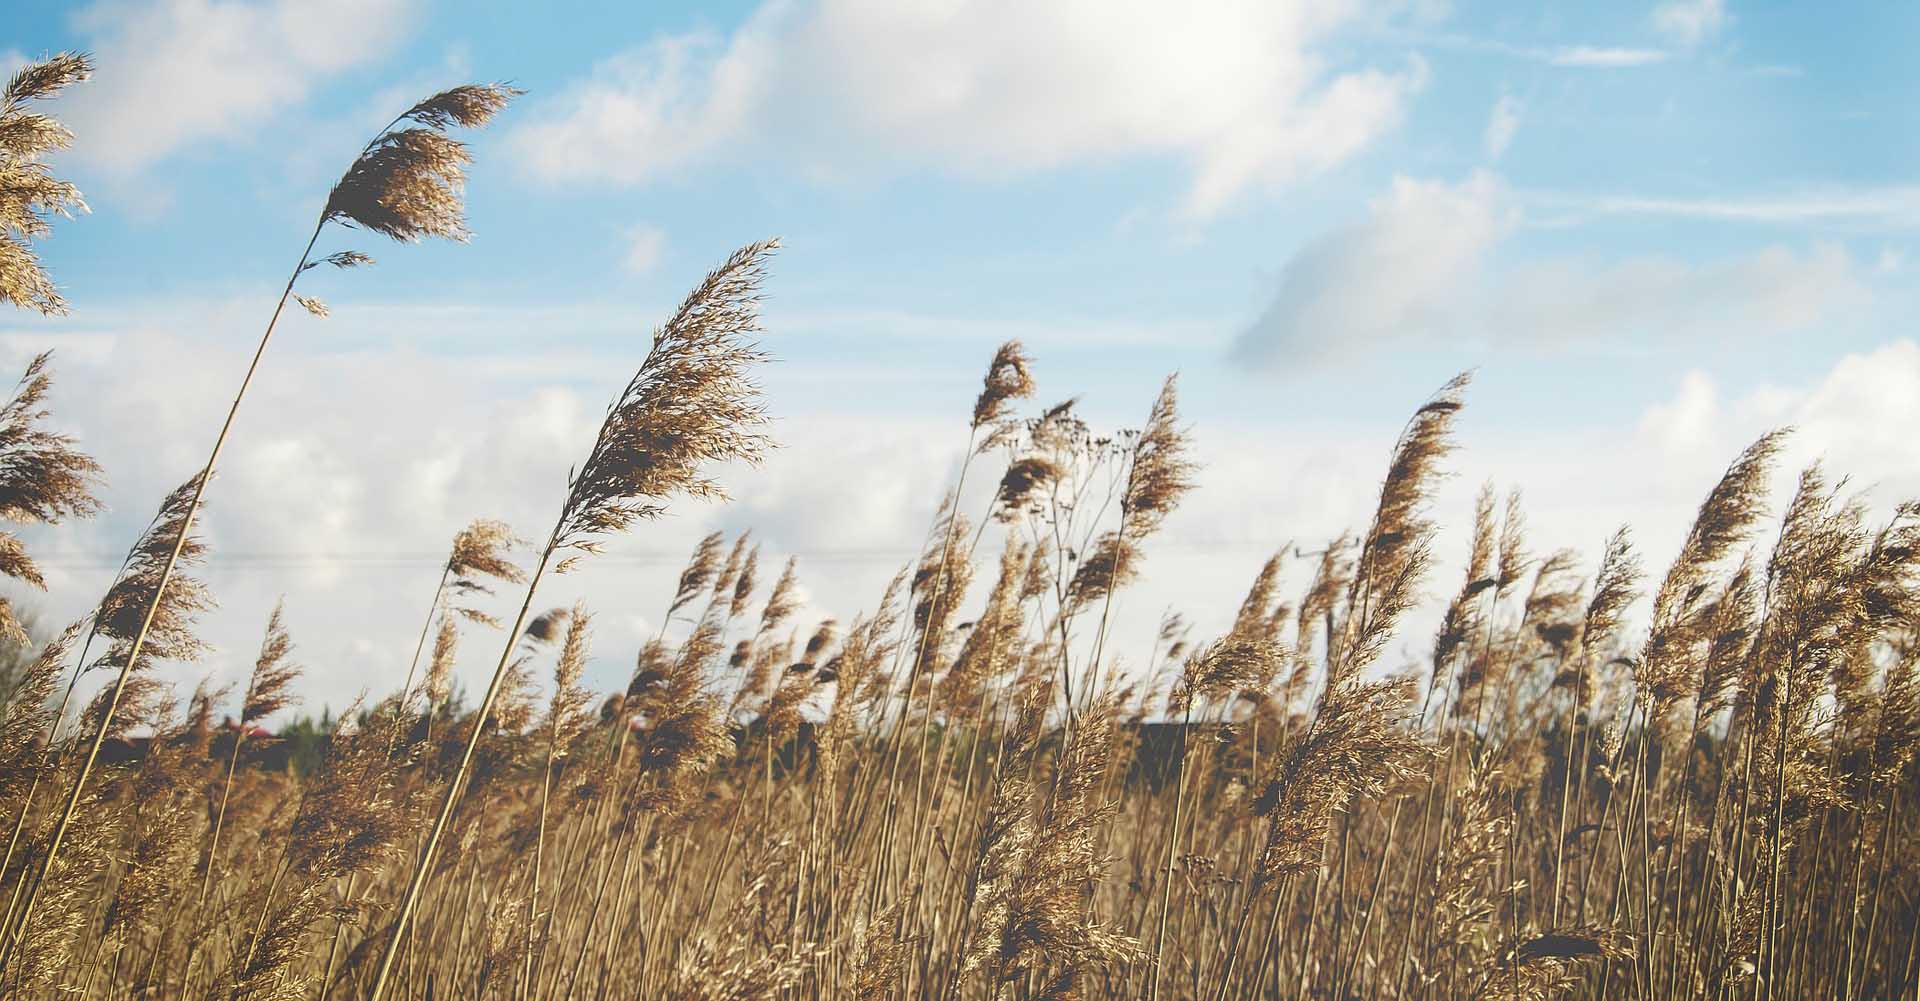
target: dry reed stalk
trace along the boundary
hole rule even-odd
[[[77,775],[51,837],[46,868],[51,871],[128,683],[129,671],[138,663],[188,537],[203,495],[284,307],[301,275],[321,262],[309,260],[322,232],[330,221],[365,228],[408,243],[425,236],[465,239],[460,192],[464,167],[471,159],[463,144],[446,136],[444,130],[455,124],[468,127],[482,126],[519,92],[500,85],[469,85],[436,94],[404,111],[368,143],[331,193],[310,238],[284,288],[201,471],[192,481],[194,488],[140,625],[132,640],[123,667],[101,714],[93,745]],[[325,261],[343,269],[370,262],[366,255],[349,250],[331,255]],[[27,894],[21,925],[29,924],[43,879]],[[300,304],[314,311],[304,297]],[[410,120],[415,127],[399,128]]]
[[[1179,426],[1177,374],[1166,378],[1141,430],[1128,443],[1126,480],[1120,495],[1120,523],[1112,537],[1109,575],[1103,584],[1085,590],[1101,590],[1102,609],[1088,661],[1089,686],[1086,698],[1093,699],[1101,677],[1101,665],[1114,596],[1125,579],[1137,573],[1137,551],[1161,526],[1193,486],[1198,466],[1190,457],[1190,431]],[[1105,549],[1096,552],[1095,561],[1100,561]],[[1071,707],[1071,685],[1065,690]]]
[[[438,595],[423,632],[441,627],[424,684],[433,721],[414,721],[413,678],[305,780],[260,774],[194,734],[221,695],[197,691],[185,724],[164,720],[165,691],[135,670],[111,732],[150,720],[168,736],[139,763],[101,768],[2,989],[13,995],[283,995],[337,978],[364,992],[401,922],[353,918],[375,898],[399,899],[414,870],[383,867],[407,836],[406,805],[472,753],[386,990],[411,996],[924,997],[969,1001],[999,996],[1324,997],[1905,997],[1914,989],[1912,752],[1920,732],[1920,533],[1909,505],[1876,531],[1852,498],[1816,471],[1803,479],[1771,557],[1743,564],[1732,542],[1631,642],[1621,640],[1636,575],[1623,534],[1608,542],[1592,588],[1575,587],[1570,553],[1530,546],[1516,496],[1484,492],[1467,542],[1468,565],[1435,636],[1423,703],[1366,645],[1419,572],[1435,529],[1404,482],[1378,507],[1411,535],[1383,539],[1376,525],[1317,554],[1303,599],[1281,602],[1281,563],[1266,562],[1218,640],[1190,651],[1177,617],[1166,616],[1136,684],[1093,657],[1097,713],[1077,697],[1071,736],[1047,724],[1062,691],[1060,664],[1103,641],[1060,629],[1077,568],[1125,497],[1124,438],[1102,452],[1058,415],[1011,452],[1050,463],[992,501],[1005,546],[991,590],[963,605],[959,569],[983,540],[944,511],[922,549],[920,588],[898,579],[875,612],[840,630],[791,631],[795,572],[766,590],[751,540],[703,539],[673,589],[667,619],[691,620],[691,635],[670,644],[664,619],[626,686],[593,719],[573,668],[556,665],[555,702],[534,694],[539,655],[566,662],[583,615],[523,614],[493,704],[463,719],[444,713],[458,614]],[[27,768],[0,772],[0,803],[17,806],[38,765],[61,784],[73,778],[61,741],[35,746],[45,705],[10,702],[0,720],[0,752]],[[178,522],[137,548],[101,619],[117,668]],[[382,817],[317,816],[314,801],[364,753]],[[43,862],[55,812],[20,812],[11,889]],[[188,857],[210,841],[179,792],[204,781],[219,838],[217,880]],[[906,724],[923,730],[919,754],[903,752],[897,666],[924,669]],[[209,902],[163,927],[153,902],[204,878]],[[143,661],[196,646],[187,614],[150,634]],[[760,730],[735,744],[724,711],[735,680]],[[364,866],[345,870],[305,853],[347,843],[378,848]],[[24,675],[23,692],[52,692],[56,654]],[[1389,476],[1431,484],[1439,464],[1400,462]],[[897,761],[899,800],[885,825],[882,789]],[[802,706],[820,694],[811,758]],[[316,948],[329,918],[343,963]],[[107,708],[96,699],[84,713],[89,735]],[[1055,433],[1073,443],[1052,451],[1032,442]]]
[[[933,731],[935,692],[931,679],[941,644],[946,640],[946,627],[956,606],[963,600],[974,571],[970,554],[957,554],[957,541],[965,532],[965,520],[959,509],[970,469],[976,456],[1014,441],[1019,425],[1009,412],[1013,402],[1031,397],[1036,387],[1030,373],[1030,360],[1021,342],[1012,340],[1000,344],[986,371],[969,424],[969,435],[955,487],[936,516],[928,537],[939,537],[938,549],[924,554],[913,582],[913,593],[923,593],[910,622],[920,632],[893,736],[893,760],[888,770],[882,837],[893,843],[898,807],[898,775],[904,752],[902,737],[923,679],[928,687],[927,705],[916,752],[916,786],[911,800],[922,823],[930,811],[923,797],[927,750]],[[923,823],[908,835],[909,869],[921,868],[923,840],[932,833]],[[889,869],[897,864],[890,850]]]
[[[570,477],[569,490],[554,527],[529,578],[525,598],[509,635],[518,635],[547,567],[561,573],[601,546],[599,539],[665,513],[665,502],[672,497],[716,498],[724,495],[705,467],[733,460],[756,461],[769,442],[754,429],[766,421],[749,370],[766,357],[748,340],[759,328],[756,308],[765,259],[778,245],[773,241],[745,246],[705,278],[653,337],[651,349],[628,385],[613,402],[584,463]],[[369,997],[377,1001],[385,989],[439,843],[479,744],[480,730],[476,727],[464,750],[402,901]],[[513,648],[511,640],[503,651],[477,712],[484,719],[498,699]],[[707,753],[701,739],[690,736],[664,752],[676,768]],[[573,553],[553,565],[554,556],[565,549]]]
[[[205,857],[204,873],[199,893],[199,901],[204,903],[218,867],[218,850],[234,776],[245,740],[252,725],[294,702],[289,690],[299,678],[302,668],[286,661],[292,649],[291,638],[282,621],[283,602],[277,602],[270,616],[263,641],[245,690],[238,727],[234,732],[233,744]]]

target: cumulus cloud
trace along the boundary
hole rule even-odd
[[[1417,58],[1399,67],[1332,68],[1322,45],[1360,15],[1352,5],[1216,0],[1176,12],[1151,2],[1021,5],[999,0],[976,0],[932,6],[845,0],[800,5],[768,4],[729,38],[695,35],[660,39],[602,62],[518,129],[513,142],[529,171],[547,179],[637,183],[678,167],[766,142],[832,170],[852,169],[878,156],[974,173],[1037,169],[1123,156],[1167,157],[1187,163],[1193,173],[1185,207],[1204,216],[1250,188],[1281,185],[1345,161],[1392,129],[1427,72]]]
[[[1236,355],[1254,364],[1349,355],[1407,342],[1491,343],[1538,347],[1634,337],[1703,337],[1731,331],[1760,337],[1802,329],[1869,297],[1859,264],[1840,246],[1818,243],[1801,250],[1777,246],[1719,260],[1694,262],[1653,255],[1598,262],[1582,258],[1547,258],[1496,268],[1496,250],[1520,224],[1522,214],[1498,179],[1483,171],[1456,185],[1397,178],[1387,194],[1372,203],[1367,218],[1303,246],[1284,266],[1273,303],[1235,342]]]
[[[1656,7],[1650,16],[1655,29],[1679,45],[1690,47],[1710,39],[1721,32],[1732,21],[1723,0],[1671,0]]]
[[[379,695],[400,683],[452,533],[475,517],[501,517],[527,537],[545,537],[566,488],[566,475],[590,445],[606,402],[638,361],[645,343],[632,337],[554,346],[528,365],[523,330],[565,328],[577,315],[563,310],[535,323],[516,313],[489,336],[478,320],[459,363],[409,346],[400,330],[435,309],[369,309],[342,298],[328,321],[289,315],[239,417],[200,524],[212,551],[204,574],[221,607],[204,618],[202,632],[218,649],[204,664],[167,669],[183,696],[205,670],[226,681],[243,676],[273,602],[283,594],[303,662],[314,668],[301,688],[310,709],[342,705],[364,689]],[[802,580],[829,611],[846,616],[873,602],[894,570],[917,552],[921,533],[965,444],[964,420],[895,413],[887,421],[863,421],[832,400],[813,403],[781,398],[774,433],[782,445],[762,467],[721,470],[733,504],[675,501],[666,517],[643,525],[575,572],[542,585],[541,608],[582,598],[602,614],[590,680],[605,689],[622,683],[640,643],[654,635],[679,566],[701,534],[751,527],[768,548],[767,566],[797,553]],[[204,460],[271,292],[243,298],[138,304],[123,311],[85,310],[67,322],[55,358],[54,415],[108,471],[108,512],[95,520],[29,529],[26,543],[47,572],[49,592],[10,594],[59,623],[78,617],[101,592],[160,498]],[[19,371],[49,339],[37,320],[0,320],[0,371]],[[458,672],[471,691],[483,682],[498,635],[475,631]],[[631,334],[637,322],[629,309],[608,309],[613,323]],[[512,614],[504,593],[492,610]]]
[[[107,0],[84,9],[74,19],[99,67],[93,79],[64,98],[62,116],[85,141],[76,144],[75,154],[116,172],[128,173],[201,142],[232,139],[302,101],[318,82],[375,58],[403,36],[413,17],[414,0],[346,0],[322,4],[283,0],[247,3],[206,0]]]

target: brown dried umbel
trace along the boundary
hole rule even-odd
[[[87,79],[93,66],[85,54],[62,53],[21,67],[0,91],[0,300],[47,315],[65,314],[67,304],[41,265],[29,242],[49,235],[53,216],[71,218],[73,212],[87,210],[80,193],[72,183],[55,177],[40,157],[51,151],[68,148],[73,134],[54,117],[29,110],[30,102],[51,97],[69,85]]]

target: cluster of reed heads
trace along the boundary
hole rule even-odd
[[[156,665],[194,662],[215,597],[194,574],[214,559],[194,529],[246,382],[202,467],[164,500],[95,610],[47,642],[30,641],[5,605],[0,626],[27,654],[7,680],[0,730],[0,993],[13,998],[1200,998],[1919,998],[1920,507],[1900,505],[1881,523],[1846,484],[1811,466],[1777,509],[1767,488],[1785,436],[1763,436],[1713,482],[1680,549],[1654,578],[1623,529],[1600,537],[1597,558],[1530,548],[1518,495],[1481,494],[1456,580],[1436,580],[1433,506],[1467,385],[1457,378],[1416,410],[1390,451],[1374,510],[1310,553],[1290,544],[1262,565],[1224,634],[1201,638],[1170,612],[1147,651],[1110,646],[1114,612],[1198,474],[1171,377],[1136,430],[1097,432],[1072,401],[1034,411],[1030,358],[1016,342],[997,350],[969,421],[961,469],[915,553],[865,615],[801,629],[794,561],[768,586],[749,536],[701,540],[620,692],[583,688],[594,618],[586,607],[540,609],[538,587],[685,498],[721,498],[715,471],[769,448],[756,370],[759,291],[773,243],[756,243],[713,270],[654,333],[567,482],[543,540],[482,519],[456,534],[397,689],[341,712],[318,768],[265,769],[254,727],[289,706],[304,670],[277,609],[244,684],[204,684],[184,700],[157,679]],[[357,250],[311,257],[329,224],[404,240],[465,234],[459,191],[468,151],[448,130],[485,124],[516,92],[476,85],[430,97],[381,130],[333,190],[281,298],[326,313],[294,287],[316,264],[368,265]],[[86,59],[62,55],[14,76],[0,118],[0,297],[46,311],[62,304],[28,246],[78,195],[38,159],[69,136],[32,103],[85,76]],[[0,518],[29,525],[93,515],[102,472],[73,439],[47,429],[48,366],[38,357],[0,414]],[[451,681],[463,643],[498,655],[477,706],[456,710]],[[1447,596],[1431,646],[1419,657],[1406,620],[1434,592]],[[29,587],[43,584],[20,540],[0,533],[0,572]],[[512,622],[478,611],[475,596],[507,590],[521,598]],[[143,753],[102,757],[119,736]]]

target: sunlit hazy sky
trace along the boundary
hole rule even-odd
[[[716,527],[756,530],[768,563],[797,554],[813,617],[861,612],[913,551],[964,445],[967,408],[994,345],[1018,336],[1035,355],[1043,403],[1075,395],[1106,424],[1138,423],[1162,377],[1177,369],[1205,468],[1201,490],[1148,549],[1148,582],[1123,598],[1118,650],[1141,648],[1165,607],[1216,629],[1267,554],[1291,539],[1311,545],[1360,520],[1405,413],[1456,370],[1477,368],[1452,481],[1440,501],[1446,558],[1465,548],[1460,516],[1483,479],[1525,490],[1537,547],[1596,548],[1618,522],[1632,522],[1653,566],[1669,558],[1693,505],[1739,446],[1773,425],[1799,426],[1794,462],[1820,456],[1886,501],[1920,490],[1920,299],[1912,291],[1920,213],[1919,7],[1909,3],[1182,3],[804,2],[724,5],[136,0],[79,6],[15,0],[0,38],[0,67],[64,48],[93,52],[99,73],[53,106],[78,137],[58,163],[93,207],[41,246],[74,308],[67,318],[0,315],[1,361],[56,347],[56,414],[108,468],[110,513],[94,522],[26,533],[52,584],[35,603],[50,623],[84,611],[162,495],[197,465],[328,186],[371,131],[422,94],[462,80],[508,80],[530,92],[474,144],[469,245],[392,246],[355,232],[330,235],[324,248],[370,251],[378,268],[311,277],[332,318],[290,317],[249,401],[207,512],[215,672],[237,676],[281,594],[307,666],[309,709],[398,684],[452,531],[481,514],[542,534],[604,404],[643,354],[647,330],[704,270],[749,239],[783,236],[766,307],[770,405],[785,448],[761,470],[729,472],[732,506],[681,505],[545,596],[556,605],[583,593],[600,616],[593,681],[618,685],[693,539]],[[470,679],[493,640],[471,637]],[[1425,638],[1410,633],[1392,656],[1416,657]]]

